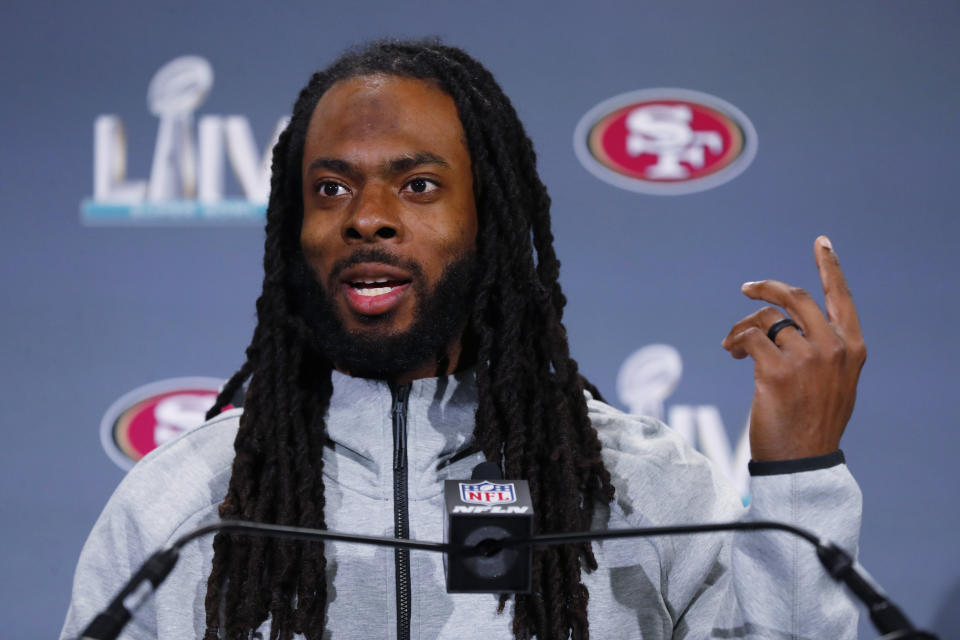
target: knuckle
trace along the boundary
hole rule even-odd
[[[788,296],[795,299],[800,299],[809,298],[810,294],[804,289],[800,287],[790,286],[787,291]]]
[[[809,348],[801,351],[797,354],[798,363],[802,368],[807,368],[818,363],[821,358],[819,353],[814,349]]]
[[[838,340],[832,342],[825,348],[825,354],[829,361],[835,363],[842,362],[846,359],[848,352],[848,347]]]
[[[858,340],[849,344],[848,345],[848,350],[853,360],[861,365],[866,361],[867,355],[867,350],[863,340]]]
[[[787,366],[776,366],[770,368],[767,373],[767,377],[771,383],[778,385],[788,384],[794,377],[792,369]]]
[[[765,322],[774,322],[783,315],[776,307],[768,305],[760,309],[757,313],[758,319]]]

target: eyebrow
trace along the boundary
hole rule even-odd
[[[445,159],[438,155],[430,152],[420,151],[415,153],[390,160],[384,163],[381,167],[380,172],[386,175],[392,175],[405,172],[416,167],[427,164],[437,165],[449,168],[450,166]]]
[[[325,157],[318,157],[311,162],[307,169],[308,172],[318,169],[326,169],[346,176],[353,180],[359,180],[361,173],[355,165],[341,159]]]
[[[408,171],[419,166],[431,164],[449,168],[450,164],[441,156],[431,152],[419,151],[384,161],[378,169],[378,174],[385,176],[391,176]],[[308,172],[317,169],[327,169],[344,175],[353,180],[359,181],[363,178],[363,173],[358,166],[339,158],[320,157],[313,160],[307,168]]]

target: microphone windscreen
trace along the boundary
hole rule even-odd
[[[488,461],[484,461],[477,465],[473,470],[471,478],[472,481],[495,480],[499,480],[503,477],[497,464]]]

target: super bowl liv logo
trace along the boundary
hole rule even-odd
[[[676,388],[682,376],[682,362],[680,354],[674,347],[664,344],[652,344],[635,351],[622,364],[617,377],[617,391],[619,399],[631,413],[650,416],[664,421],[708,458],[730,481],[740,494],[745,504],[749,503],[748,468],[750,453],[748,426],[744,426],[736,443],[732,447],[718,407],[711,405],[675,405],[665,408],[665,402]]]
[[[278,122],[266,147],[258,151],[249,121],[242,115],[202,115],[194,128],[194,115],[213,87],[213,69],[208,61],[199,56],[183,56],[170,61],[157,71],[150,82],[147,93],[148,108],[159,120],[149,179],[128,179],[126,174],[127,146],[123,123],[118,115],[99,115],[94,123],[94,174],[93,197],[82,202],[81,210],[84,223],[101,225],[160,222],[182,222],[262,220],[269,194],[271,151],[287,122],[287,117]],[[232,171],[244,197],[225,197],[226,166]]]

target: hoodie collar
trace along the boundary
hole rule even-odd
[[[472,467],[483,458],[473,450],[472,438],[477,404],[475,373],[472,369],[442,377],[417,379],[411,383],[407,406],[407,449],[409,498],[424,499],[441,493],[443,478],[469,478]],[[375,497],[388,498],[392,496],[393,462],[393,395],[388,382],[352,377],[334,370],[332,374],[333,393],[326,419],[328,445],[324,453],[324,475],[335,482]]]

